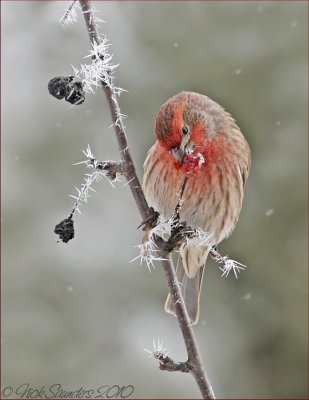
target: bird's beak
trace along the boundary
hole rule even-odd
[[[182,164],[183,158],[185,154],[191,154],[194,150],[194,144],[190,141],[190,137],[188,136],[184,136],[179,147],[177,148],[172,149],[171,153],[177,161],[178,162],[181,164]]]
[[[173,148],[171,152],[173,156],[179,164],[182,164],[183,157],[185,153],[184,152],[181,148]]]

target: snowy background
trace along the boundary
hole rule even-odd
[[[119,182],[114,190],[105,179],[95,187],[97,191],[76,219],[76,238],[67,244],[58,243],[53,226],[67,216],[72,206],[69,196],[82,181],[85,166],[71,166],[84,158],[81,152],[89,144],[99,159],[119,159],[107,105],[101,91],[89,96],[83,105],[73,107],[48,95],[48,79],[58,75],[68,75],[84,61],[90,47],[84,23],[80,13],[77,23],[63,28],[58,23],[67,3],[56,1],[32,2],[2,1],[2,12],[2,388],[10,384],[14,389],[27,382],[33,389],[58,384],[65,390],[96,389],[103,385],[134,386],[134,397],[153,398],[200,397],[192,376],[159,371],[156,361],[149,359],[144,349],[152,349],[153,338],[162,340],[175,360],[184,360],[186,352],[176,319],[162,311],[167,290],[160,264],[150,275],[145,266],[128,262],[136,256],[142,233],[136,229],[140,222],[140,217],[127,187]],[[102,28],[111,41],[114,61],[120,65],[116,73],[116,84],[128,90],[120,99],[122,112],[129,115],[125,122],[132,152],[140,177],[145,154],[154,141],[153,127],[156,113],[162,103],[180,90],[193,90],[209,95],[233,114],[251,146],[253,163],[240,220],[232,237],[220,245],[220,251],[249,266],[238,278],[221,278],[217,264],[209,260],[204,283],[200,322],[195,331],[207,372],[218,398],[307,398],[307,74],[307,3],[294,1],[254,2],[96,2],[99,17],[106,21]]]

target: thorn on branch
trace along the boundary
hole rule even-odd
[[[59,238],[65,243],[74,238],[74,222],[71,214],[69,217],[63,220],[55,226],[54,232],[59,235]]]
[[[60,100],[64,98],[64,99],[72,104],[77,105],[82,104],[85,99],[85,93],[83,87],[83,83],[79,81],[74,81],[74,77],[75,76],[71,75],[66,77],[62,76],[59,76],[51,79],[48,84],[48,90],[51,95]]]
[[[162,370],[172,372],[178,371],[187,373],[191,372],[191,368],[189,363],[188,361],[184,362],[174,362],[170,357],[165,354],[161,352],[153,352],[153,356],[158,360],[159,360],[159,366],[160,370]]]

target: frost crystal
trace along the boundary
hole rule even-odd
[[[154,240],[148,240],[148,241],[137,246],[136,246],[139,250],[139,255],[130,261],[130,263],[138,259],[140,259],[140,263],[141,265],[144,261],[145,262],[149,271],[150,274],[153,268],[154,270],[154,261],[161,261],[165,259],[158,257],[157,257],[153,254],[158,251],[157,247],[153,241]]]
[[[87,168],[91,169],[92,173],[85,174],[84,182],[80,188],[76,188],[77,196],[71,195],[69,196],[76,200],[75,201],[71,214],[74,214],[77,210],[80,214],[81,212],[79,208],[83,203],[87,203],[88,198],[91,197],[90,192],[96,192],[92,187],[92,183],[100,181],[105,176],[114,188],[114,186],[110,180],[106,175],[107,171],[102,168],[103,164],[95,158],[91,150],[89,144],[87,149],[82,151],[87,159],[83,161],[74,164],[74,165],[85,164]],[[117,177],[115,180],[119,180]]]
[[[116,105],[116,119],[115,126],[121,127],[126,116],[127,115],[121,113],[118,104],[116,97],[122,95],[120,94],[127,91],[114,85],[114,78],[113,74],[118,65],[112,63],[112,56],[108,51],[110,44],[105,35],[100,36],[101,43],[92,42],[92,48],[89,53],[85,58],[91,58],[91,64],[81,64],[79,69],[72,66],[76,78],[81,79],[85,92],[94,93],[96,88],[103,86],[108,87],[111,92],[111,99]]]
[[[72,24],[76,22],[77,20],[77,14],[76,9],[77,9],[81,10],[80,3],[76,0],[72,0],[69,4],[65,10],[65,12],[61,18],[60,19],[60,23],[61,25]],[[93,8],[92,6],[91,10],[83,12],[83,13],[87,12],[91,13],[91,18],[93,18],[93,21],[97,30],[101,29],[100,28],[100,24],[104,21],[96,16],[94,15],[98,12],[97,11],[94,6]]]
[[[232,270],[237,280],[239,272],[247,267],[246,266],[234,260],[230,259],[227,255],[223,256],[218,252],[211,242],[212,235],[204,231],[200,228],[196,228],[198,229],[193,230],[193,235],[186,239],[187,246],[193,245],[196,246],[204,246],[208,247],[209,251],[216,262],[224,265],[219,269],[223,272],[221,276],[227,277]]]
[[[215,261],[223,265],[220,269],[222,272],[222,278],[223,276],[227,277],[232,270],[236,278],[237,279],[240,272],[246,268],[246,266],[236,261],[231,259],[226,255],[227,256],[222,256],[217,250],[212,247],[210,249],[210,253],[211,253]]]
[[[60,22],[60,23],[62,26],[66,24],[72,24],[76,22],[77,20],[77,18],[76,7],[80,8],[80,6],[77,0],[73,0],[75,1],[70,2],[69,6],[65,9],[65,12],[63,16],[61,17]]]
[[[85,92],[90,93],[94,93],[97,87],[108,87],[111,92],[111,98],[116,106],[116,120],[115,125],[123,129],[123,121],[126,116],[120,112],[120,111],[116,97],[127,90],[115,86],[113,72],[119,66],[112,63],[112,59],[113,55],[109,53],[110,44],[106,36],[100,32],[100,25],[104,21],[96,16],[95,15],[97,11],[93,6],[91,9],[83,12],[84,13],[90,13],[90,23],[94,23],[98,36],[98,41],[92,41],[92,48],[89,53],[85,58],[91,58],[91,64],[81,64],[79,68],[72,66],[75,78],[81,80]],[[64,15],[61,19],[62,24],[76,21],[76,13],[75,6],[81,7],[74,0],[66,11]]]
[[[168,240],[171,234],[172,228],[175,223],[176,217],[174,214],[167,222],[160,215],[158,224],[148,232],[148,240],[140,245],[136,246],[139,250],[139,255],[130,261],[131,262],[136,261],[134,260],[140,259],[140,264],[145,262],[150,273],[153,268],[154,270],[154,261],[161,261],[166,259],[159,257],[157,257],[155,253],[159,251],[155,243],[155,236],[162,238],[164,240]]]
[[[81,64],[79,69],[72,66],[74,73],[75,77],[82,80],[83,86],[85,91],[89,93],[94,93],[94,89],[102,85],[103,84],[109,86],[113,93],[115,92],[113,82],[113,78],[111,75],[118,65],[111,64],[112,56],[108,53],[108,49],[110,46],[106,37],[102,36],[101,43],[98,44],[94,42],[92,44],[92,48],[89,53],[85,58],[91,58],[91,64]]]
[[[166,347],[164,347],[164,344],[162,340],[161,342],[159,338],[157,341],[157,344],[154,338],[153,340],[153,350],[144,349],[145,352],[149,353],[149,357],[154,357],[156,353],[157,355],[158,353],[162,354],[165,357],[167,357],[169,352],[168,351]]]
[[[223,276],[227,277],[232,270],[237,280],[239,272],[247,267],[246,266],[234,260],[230,259],[227,255],[223,256],[218,252],[211,241],[212,235],[206,232],[200,228],[196,228],[186,232],[184,246],[207,247],[210,253],[216,262],[223,265],[220,268]],[[140,245],[136,246],[139,250],[139,255],[129,262],[132,262],[140,258],[140,265],[145,261],[150,273],[152,268],[154,268],[154,261],[164,260],[162,259],[164,258],[156,257],[155,252],[159,251],[155,243],[155,236],[159,237],[166,241],[170,238],[173,229],[177,223],[177,218],[174,214],[170,219],[165,222],[161,215],[159,218],[159,223],[152,229],[148,233],[148,240]]]
[[[212,248],[212,246],[210,240],[213,234],[209,234],[201,229],[202,228],[197,228],[192,231],[192,236],[186,238],[186,242],[187,246],[193,246],[191,245],[198,246]]]

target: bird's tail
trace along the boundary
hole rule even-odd
[[[193,278],[188,277],[184,268],[181,255],[179,255],[176,272],[176,276],[180,285],[181,290],[184,301],[190,320],[192,324],[196,324],[198,322],[199,314],[199,308],[201,289],[204,270],[204,263],[197,271]],[[169,294],[166,301],[165,306],[165,312],[175,315],[175,305],[171,295]]]

